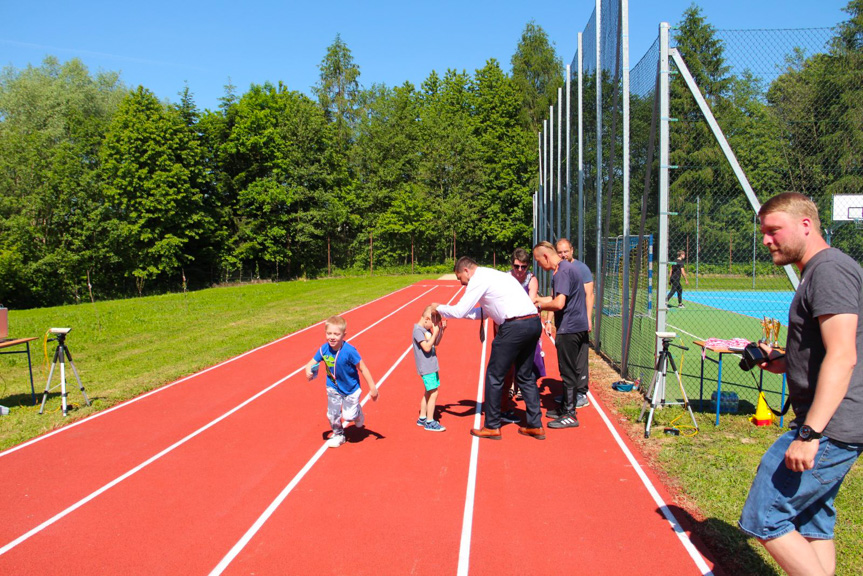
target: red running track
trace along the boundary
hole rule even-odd
[[[348,429],[348,443],[336,450],[323,447],[328,431],[322,380],[307,382],[300,370],[325,338],[319,324],[45,436],[0,453],[0,574],[31,574],[547,574],[551,571],[584,574],[705,574],[711,570],[662,503],[668,496],[654,477],[640,466],[595,401],[579,413],[581,428],[548,432],[547,441],[518,436],[515,424],[504,427],[502,442],[473,439],[467,431],[480,422],[476,412],[489,342],[482,348],[474,321],[451,321],[439,350],[442,385],[438,401],[444,433],[430,433],[415,425],[422,387],[410,351],[410,333],[425,304],[456,299],[461,289],[455,282],[422,282],[345,313],[349,334],[381,387],[380,401],[366,403],[366,430]],[[542,392],[546,408],[559,387],[553,344],[544,342],[550,375]]]

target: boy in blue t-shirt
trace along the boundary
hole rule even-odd
[[[318,349],[305,368],[306,377],[310,380],[316,377],[322,361],[326,372],[327,408],[327,415],[334,433],[326,444],[331,448],[337,448],[345,442],[344,430],[342,420],[353,421],[355,426],[361,429],[364,425],[364,417],[360,401],[361,391],[359,376],[361,372],[369,387],[369,393],[373,400],[378,400],[378,391],[374,380],[356,348],[344,340],[346,332],[346,322],[341,316],[332,316],[325,321],[327,342]]]
[[[434,417],[435,406],[440,382],[438,371],[439,367],[435,347],[439,344],[446,326],[446,321],[441,319],[440,315],[433,310],[432,306],[427,306],[423,312],[419,322],[413,326],[412,341],[414,354],[417,370],[423,381],[424,387],[424,394],[421,400],[419,418],[416,425],[422,426],[428,431],[441,432],[446,430]]]

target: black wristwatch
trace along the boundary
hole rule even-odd
[[[805,441],[809,441],[819,439],[822,437],[822,434],[813,430],[810,426],[803,424],[798,430],[798,439]]]

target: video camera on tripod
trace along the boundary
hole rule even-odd
[[[684,346],[671,343],[677,337],[677,333],[657,331],[656,336],[662,341],[656,364],[652,381],[644,396],[641,412],[639,418],[639,422],[648,413],[645,430],[645,438],[649,438],[655,410],[668,405],[683,405],[688,411],[694,427],[697,433],[698,427],[679,373],[673,357],[668,349],[673,346],[682,350],[689,350]],[[678,381],[682,401],[669,402],[666,398],[666,387],[667,373],[669,364]]]
[[[65,342],[67,336],[72,329],[64,327],[62,328],[49,328],[48,333],[52,334],[56,337],[45,340],[58,342],[44,392],[39,414],[43,413],[48,394],[51,388],[50,384],[56,367],[59,363],[60,369],[60,381],[63,416],[66,416],[68,411],[65,366],[65,362],[67,358],[86,403],[89,407],[90,403],[68,348]]]

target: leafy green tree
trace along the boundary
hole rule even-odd
[[[117,254],[121,254],[126,273],[134,278],[138,294],[142,293],[146,282],[154,280],[167,281],[168,277],[179,277],[180,268],[194,259],[189,243],[202,238],[211,231],[213,223],[204,206],[204,194],[196,185],[204,180],[200,159],[200,148],[176,109],[164,107],[150,91],[140,87],[124,100],[112,121],[101,150],[105,197],[110,208],[111,242]]]
[[[333,226],[332,215],[339,212],[334,191],[344,185],[344,167],[333,145],[333,129],[320,108],[300,93],[287,90],[284,85],[255,85],[233,106],[230,131],[221,148],[236,199],[231,211],[232,228],[223,251],[223,264],[261,270],[276,277],[298,273],[314,274],[325,265],[326,231]]]
[[[509,254],[515,246],[528,247],[532,228],[532,196],[529,185],[533,177],[531,167],[536,165],[536,155],[533,151],[533,135],[523,128],[520,122],[521,98],[514,81],[503,72],[496,60],[490,59],[484,68],[476,71],[471,88],[473,104],[474,128],[482,168],[481,211],[482,224],[478,229],[479,240],[485,249],[500,254]]]
[[[420,119],[421,133],[420,160],[417,171],[421,183],[428,192],[431,202],[438,207],[438,220],[440,224],[437,233],[435,251],[445,258],[471,253],[480,258],[483,251],[478,240],[478,218],[480,213],[478,201],[481,196],[482,171],[475,131],[475,118],[471,115],[473,102],[470,90],[471,79],[467,73],[448,70],[442,79],[433,72],[422,85]]]
[[[678,236],[670,238],[671,242],[682,245],[687,234],[694,237],[696,217],[696,197],[700,197],[702,242],[706,245],[727,245],[736,226],[745,226],[735,214],[742,214],[746,201],[740,185],[734,178],[720,147],[689,90],[681,78],[675,77],[670,88],[670,115],[678,121],[672,125],[671,136],[670,164],[679,167],[671,172],[669,209],[677,213],[672,226]],[[716,117],[727,119],[731,113],[730,98],[735,79],[729,73],[729,68],[725,61],[723,44],[716,36],[715,28],[708,23],[697,6],[693,5],[686,10],[674,36],[677,46],[699,89]],[[751,235],[751,216],[747,224]],[[727,125],[722,130],[729,134]]]
[[[555,52],[554,43],[550,42],[547,34],[542,27],[532,21],[527,24],[511,59],[512,79],[521,97],[522,114],[521,119],[523,128],[532,133],[539,131],[551,105],[556,101],[558,88],[563,85],[563,63]]]
[[[320,72],[320,79],[314,90],[320,104],[337,127],[338,140],[345,150],[352,139],[352,131],[356,116],[357,99],[360,88],[358,80],[360,75],[360,70],[354,61],[350,50],[337,33],[334,43],[328,47],[326,55],[319,66]]]
[[[0,261],[0,301],[18,307],[61,303],[78,300],[86,293],[88,272],[103,293],[115,293],[118,288],[109,272],[113,256],[101,241],[103,237],[99,191],[99,149],[110,119],[126,91],[116,73],[101,73],[93,76],[77,58],[61,64],[55,57],[47,57],[40,67],[29,66],[21,70],[6,68],[0,76]]]

